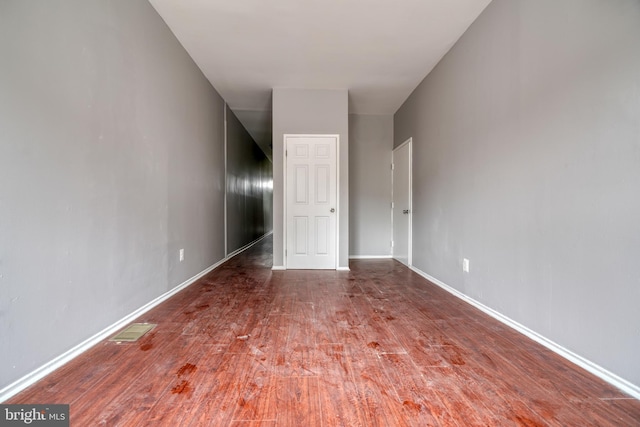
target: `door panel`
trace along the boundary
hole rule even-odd
[[[411,221],[412,217],[411,206],[411,139],[393,151],[393,210],[392,214],[393,218],[393,258],[408,266],[411,266]]]
[[[295,188],[295,204],[302,204],[306,205],[309,201],[308,166],[306,165],[295,165],[295,179],[293,184]]]
[[[316,204],[321,204],[328,205],[330,201],[330,187],[331,183],[330,174],[330,167],[326,165],[316,165]]]
[[[333,136],[287,136],[285,141],[286,159],[286,249],[286,268],[291,269],[336,269],[337,238],[337,138]]]
[[[307,228],[308,221],[308,217],[294,217],[294,226],[295,248],[295,254],[304,256],[308,254],[307,245],[308,241],[306,236],[308,235],[308,226]]]
[[[330,219],[327,215],[323,217],[316,217],[316,254],[321,255],[328,255],[329,251],[329,244],[330,238],[329,234],[330,230]]]

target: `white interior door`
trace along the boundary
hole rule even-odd
[[[286,184],[286,239],[285,256],[287,269],[335,269],[337,265],[336,261],[337,249],[337,136],[299,136],[286,135],[285,140]]]
[[[393,224],[393,249],[392,247],[393,258],[408,266],[412,264],[411,253],[412,248],[411,239],[412,214],[411,183],[411,160],[412,140],[410,139],[393,150],[393,208],[392,212]]]

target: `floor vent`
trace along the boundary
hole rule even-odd
[[[154,328],[158,324],[142,323],[133,323],[123,330],[116,335],[111,338],[110,337],[110,341],[123,342],[134,342],[136,341],[145,334]]]

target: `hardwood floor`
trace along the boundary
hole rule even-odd
[[[72,426],[466,426],[640,426],[640,403],[451,295],[392,260],[352,261],[350,272],[322,271],[271,271],[271,241],[269,237],[138,319],[159,325],[135,344],[104,341],[5,403],[69,403]]]

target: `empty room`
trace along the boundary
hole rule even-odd
[[[245,0],[0,0],[0,425],[151,426],[640,426],[640,2],[636,0]]]

